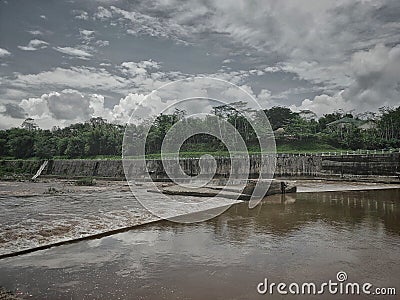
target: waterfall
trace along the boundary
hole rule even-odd
[[[45,160],[37,171],[35,175],[32,178],[32,180],[36,179],[37,177],[41,175],[42,172],[47,165],[48,164],[48,160],[46,160],[46,162]]]

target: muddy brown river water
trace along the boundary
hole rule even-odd
[[[257,293],[257,285],[267,277],[269,281],[291,283],[314,282],[318,284],[336,279],[336,274],[340,271],[346,272],[350,282],[370,282],[375,287],[395,287],[400,294],[400,188],[386,190],[338,191],[279,196],[252,209],[248,208],[246,203],[238,203],[221,215],[206,222],[188,225],[162,221],[140,226],[125,232],[97,239],[88,240],[0,260],[0,285],[28,299],[284,299],[378,299],[371,296],[333,295],[306,296],[261,295]],[[379,299],[399,299],[397,295],[383,297]]]

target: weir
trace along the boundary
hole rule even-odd
[[[387,176],[397,178],[400,171],[400,153],[388,153],[386,154],[373,154],[327,155],[303,155],[281,154],[277,155],[276,160],[275,177],[332,177],[355,176]],[[122,160],[101,160],[78,159],[74,160],[49,160],[47,164],[38,161],[4,160],[0,162],[0,167],[4,170],[19,170],[20,173],[31,174],[40,173],[37,175],[60,177],[100,177],[119,179],[124,179],[125,175]],[[147,160],[145,165],[136,163],[133,159],[128,169],[128,173],[137,175],[150,173],[152,178],[158,180],[168,179],[161,160]],[[217,156],[215,169],[210,165],[202,164],[203,171],[209,172],[216,171],[215,177],[228,178],[231,162],[229,158]],[[180,166],[188,176],[197,176],[200,171],[199,158],[180,159]],[[250,178],[258,178],[261,162],[259,156],[253,154],[250,158],[249,174]]]

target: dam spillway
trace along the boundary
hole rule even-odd
[[[324,155],[277,154],[274,176],[279,177],[322,177],[365,176],[398,176],[400,171],[400,153],[388,153],[384,154],[376,154]],[[67,177],[92,177],[121,179],[125,178],[123,160],[67,159],[49,160],[42,172],[42,176]],[[195,176],[202,172],[215,172],[215,177],[229,177],[231,161],[228,157],[215,157],[216,168],[202,164],[200,169],[199,158],[183,158],[179,162],[182,169],[188,176]],[[0,167],[3,171],[10,172],[18,170],[18,173],[30,175],[35,174],[44,161],[38,160],[1,160]],[[153,179],[167,179],[162,160],[146,160],[146,164],[137,164],[134,159],[128,171],[140,175],[148,171]],[[251,155],[249,162],[249,177],[257,178],[260,170],[261,160],[259,155]]]

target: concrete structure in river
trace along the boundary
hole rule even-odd
[[[388,154],[338,155],[306,155],[278,154],[276,160],[275,177],[335,177],[358,176],[384,176],[397,178],[400,171],[400,153],[386,153]],[[124,170],[122,160],[84,160],[50,160],[41,173],[41,176],[68,177],[100,177],[121,179],[125,178]],[[44,161],[26,160],[2,160],[0,163],[0,169],[7,171],[19,170],[20,173],[31,174],[35,174]],[[146,167],[151,174],[151,178],[162,181],[167,178],[161,160],[147,160]],[[180,160],[180,165],[187,175],[196,176],[200,170],[198,158],[190,158]],[[221,157],[216,159],[216,178],[225,178],[229,177],[230,164],[230,158]],[[250,157],[250,178],[257,178],[259,173],[260,165],[260,157],[255,155]],[[145,171],[142,165],[142,169],[136,168],[133,160],[132,167],[129,172],[134,172],[139,175]]]

